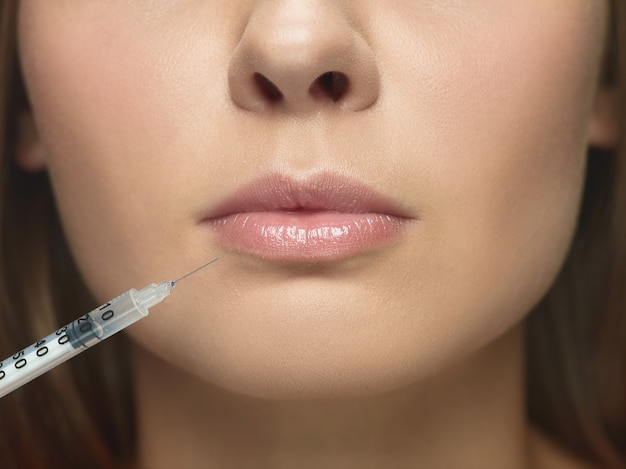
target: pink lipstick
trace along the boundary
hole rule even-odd
[[[405,215],[393,201],[361,183],[328,173],[302,180],[296,180],[281,174],[272,174],[253,181],[236,191],[211,211],[202,221],[210,226],[223,246],[266,259],[285,261],[328,261],[349,257],[388,243],[398,238],[413,219]]]

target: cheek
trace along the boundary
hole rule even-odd
[[[597,46],[589,47],[590,32],[599,31],[599,19],[588,20],[582,15],[586,9],[578,8],[578,15],[572,15],[569,22],[561,18],[540,24],[530,13],[526,22],[520,21],[501,30],[493,25],[494,37],[474,46],[480,51],[472,57],[480,65],[472,67],[465,61],[457,61],[463,66],[451,74],[466,75],[467,87],[451,98],[455,121],[450,128],[463,129],[460,133],[443,132],[438,137],[446,150],[434,172],[435,179],[446,183],[446,199],[436,216],[451,243],[474,260],[466,265],[490,264],[489,259],[498,260],[518,277],[509,279],[514,289],[546,287],[556,273],[567,248],[576,222],[585,169],[587,127],[595,88],[599,51]],[[482,281],[496,281],[497,269],[490,272],[486,268]],[[532,30],[532,24],[536,29],[531,37],[523,32]]]
[[[419,203],[422,235],[412,249],[411,263],[426,275],[411,276],[411,265],[403,270],[408,282],[396,287],[397,294],[426,319],[429,311],[446,312],[428,325],[421,324],[422,330],[436,330],[437,325],[466,331],[455,336],[460,347],[476,346],[478,337],[487,340],[522,318],[550,287],[564,260],[575,228],[585,171],[588,124],[596,86],[604,20],[601,9],[583,8],[578,1],[569,15],[548,15],[538,19],[525,7],[512,20],[489,15],[451,29],[444,24],[432,26],[436,36],[427,27],[415,29],[419,18],[392,19],[399,26],[390,37],[381,26],[380,35],[385,38],[384,69],[388,77],[389,108],[395,112],[385,127],[388,159],[385,164],[412,168],[411,172],[395,174],[400,197]],[[420,44],[419,60],[407,43],[417,37]]]
[[[202,129],[201,140],[217,141],[225,132],[218,117],[221,104],[226,101],[227,93],[214,75],[228,63],[221,44],[226,39],[213,37],[211,31],[221,31],[217,24],[223,16],[220,5],[212,5],[214,15],[200,15],[207,20],[200,30],[197,26],[197,12],[185,12],[183,2],[171,2],[171,12],[164,7],[146,8],[146,1],[113,7],[90,2],[80,6],[34,1],[22,2],[20,14],[20,52],[30,97],[48,157],[47,164],[64,227],[79,265],[97,296],[104,299],[131,285],[156,279],[146,277],[146,271],[178,273],[196,263],[180,256],[180,268],[175,264],[163,267],[164,254],[175,257],[172,249],[185,244],[188,225],[194,222],[190,215],[195,203],[187,182],[209,168],[208,148],[198,145],[198,122],[212,122],[216,124]],[[198,106],[198,100],[211,101],[211,106]],[[202,89],[203,96],[193,95],[192,90]],[[168,19],[170,14],[177,18],[176,23]],[[193,33],[202,37],[194,41]]]

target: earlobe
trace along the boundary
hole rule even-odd
[[[19,113],[18,120],[18,136],[15,149],[15,162],[18,167],[25,171],[32,172],[38,172],[46,169],[46,164],[45,151],[31,113],[25,110]]]
[[[616,88],[607,88],[599,91],[595,100],[589,125],[589,145],[601,149],[612,149],[616,147],[621,139],[621,117],[619,102],[620,104],[620,94]]]

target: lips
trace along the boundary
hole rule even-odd
[[[401,236],[412,220],[390,199],[359,182],[340,176],[325,174],[301,180],[296,180],[281,174],[272,174],[253,181],[236,191],[207,214],[201,221],[213,230],[221,244],[228,248],[265,259],[288,261],[328,261],[349,257],[389,243]]]

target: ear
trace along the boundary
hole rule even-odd
[[[617,146],[621,138],[621,117],[619,102],[620,104],[620,94],[616,87],[608,87],[599,89],[594,102],[588,132],[589,146],[604,149],[612,149]]]
[[[38,172],[46,169],[46,164],[45,151],[40,139],[40,136],[30,111],[24,110],[19,113],[17,126],[18,134],[17,142],[15,150],[15,162],[19,168],[25,171],[32,172]]]

